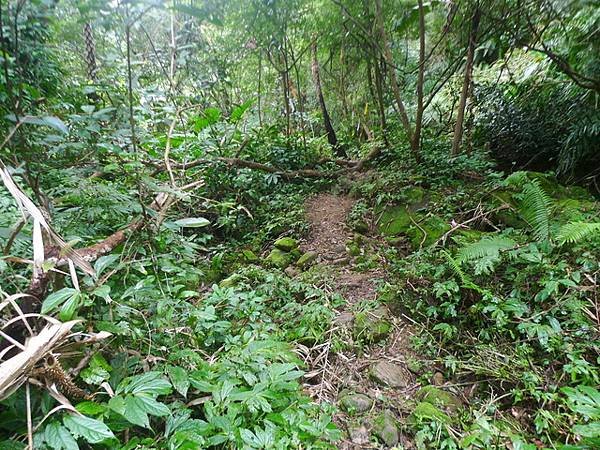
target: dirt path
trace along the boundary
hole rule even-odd
[[[365,310],[361,307],[367,302],[377,304],[377,287],[384,280],[385,272],[381,266],[359,272],[354,259],[348,255],[347,245],[356,235],[345,223],[354,202],[350,197],[323,193],[307,200],[305,207],[307,220],[310,224],[310,233],[301,245],[303,251],[311,251],[318,254],[317,263],[333,272],[333,289],[344,297],[346,303],[339,311],[330,331],[330,340],[313,348],[305,348],[300,351],[309,367],[309,383],[305,386],[311,396],[321,402],[325,401],[338,404],[341,408],[335,419],[339,427],[346,432],[344,440],[338,445],[340,449],[390,448],[390,445],[376,444],[373,437],[378,435],[375,424],[385,411],[397,420],[406,415],[403,406],[419,386],[408,368],[414,356],[410,349],[410,328],[398,318],[393,316],[384,305]],[[357,320],[366,320],[377,324],[380,317],[390,327],[382,340],[362,342],[360,332],[357,336]],[[358,394],[371,405],[359,415],[344,409],[344,398]],[[377,371],[389,372],[394,380],[391,386],[372,376]],[[398,435],[398,442],[408,448],[412,445],[404,436]]]

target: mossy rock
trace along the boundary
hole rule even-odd
[[[446,221],[438,216],[431,216],[418,223],[419,227],[414,226],[409,229],[407,233],[411,241],[413,248],[417,249],[421,246],[426,247],[433,244],[445,234],[451,227]]]
[[[414,186],[403,189],[400,194],[405,201],[409,205],[415,205],[422,204],[425,198],[426,192],[424,189],[418,186]]]
[[[272,267],[278,268],[283,270],[293,262],[293,256],[289,253],[281,250],[277,248],[274,248],[265,259],[266,264]]]
[[[395,206],[384,209],[381,214],[377,223],[379,231],[386,236],[396,236],[406,232],[412,225],[411,215],[407,208],[403,206]]]
[[[358,256],[361,254],[361,250],[359,246],[356,242],[352,241],[346,245],[346,249],[349,256],[353,257]]]
[[[373,434],[388,447],[394,447],[399,441],[399,435],[397,422],[392,412],[388,410],[386,410],[375,418],[373,425]]]
[[[243,277],[241,275],[237,274],[233,274],[219,282],[219,287],[224,288],[230,288],[234,287],[239,284]]]
[[[369,225],[367,221],[363,219],[359,219],[359,220],[354,221],[351,225],[352,230],[357,232],[360,233],[368,233],[369,229]]]
[[[243,255],[245,261],[251,263],[257,262],[259,259],[257,255],[251,250],[250,250],[247,249],[242,251],[242,255]]]
[[[453,421],[447,414],[437,407],[427,402],[419,402],[407,419],[407,424],[412,427],[424,422],[436,421],[445,424],[449,424]]]
[[[285,252],[290,252],[297,248],[298,247],[298,243],[296,239],[289,237],[284,237],[277,240],[276,240],[274,244],[275,248]]]
[[[302,255],[302,253],[299,248],[295,248],[289,252],[291,256],[292,256],[294,261],[297,261]]]
[[[369,411],[372,407],[374,402],[371,398],[364,394],[356,393],[350,393],[342,396],[339,401],[340,407],[345,411],[351,414],[358,413],[363,413]]]
[[[308,267],[313,264],[316,260],[318,256],[319,255],[315,252],[311,252],[309,251],[300,256],[300,257],[296,262],[296,264],[299,268],[304,269]]]
[[[431,404],[445,409],[450,412],[455,412],[462,407],[462,403],[458,397],[450,392],[438,388],[432,385],[423,387],[419,390],[416,396],[420,401],[431,403]]]
[[[391,330],[391,324],[387,319],[389,314],[386,307],[381,307],[374,310],[357,313],[354,318],[353,336],[355,341],[362,341],[368,343],[373,343],[378,342],[386,338],[389,334]]]

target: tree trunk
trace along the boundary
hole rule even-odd
[[[376,22],[380,37],[380,43],[383,47],[383,52],[390,80],[390,82],[400,117],[412,149],[413,135],[406,109],[402,100],[394,66],[393,59],[384,24],[381,0],[375,0],[376,14]]]
[[[420,161],[420,143],[423,115],[424,108],[423,105],[423,95],[425,63],[425,23],[423,2],[422,0],[418,0],[419,22],[419,65],[417,83],[417,105],[413,138],[411,145],[411,149],[417,161]]]
[[[456,155],[459,153],[463,132],[464,117],[465,109],[469,94],[471,83],[475,51],[477,39],[477,33],[479,25],[481,12],[479,8],[477,7],[473,14],[467,52],[467,55],[464,78],[461,95],[458,108],[453,140],[452,149],[452,155]]]
[[[329,143],[332,147],[337,157],[345,157],[345,153],[339,145],[335,131],[331,123],[330,117],[327,109],[321,86],[319,65],[317,57],[317,44],[315,39],[311,45],[312,49],[312,63],[311,65],[313,81],[316,92],[323,117],[324,125]]]

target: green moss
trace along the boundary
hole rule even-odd
[[[258,256],[252,251],[247,249],[242,251],[243,256],[245,260],[246,261],[251,263],[256,262],[259,260]]]
[[[443,407],[452,412],[457,410],[462,407],[462,403],[458,397],[451,393],[438,388],[434,386],[424,386],[417,394],[417,398],[422,401],[430,403],[434,405]]]
[[[376,418],[373,425],[373,432],[386,446],[391,447],[395,446],[399,440],[398,426],[395,418],[392,412],[388,410],[386,410]]]
[[[407,424],[414,426],[420,423],[425,422],[435,421],[443,423],[448,424],[452,422],[451,418],[445,413],[435,406],[430,403],[426,402],[419,402],[416,406],[412,413],[411,413],[407,419]]]
[[[379,342],[387,337],[391,330],[391,324],[386,320],[387,316],[387,308],[383,307],[372,311],[364,311],[356,314],[354,320],[353,336],[355,340],[371,343]]]
[[[274,267],[281,269],[285,269],[288,266],[293,262],[293,257],[291,254],[281,250],[275,247],[269,254],[266,258],[265,261],[269,266]]]
[[[302,269],[309,267],[317,258],[318,257],[317,253],[313,252],[308,252],[304,254],[297,260],[296,265]]]
[[[276,248],[285,252],[290,252],[298,247],[298,243],[296,239],[289,237],[284,237],[275,241],[274,245]]]
[[[234,274],[226,278],[219,282],[219,287],[224,288],[228,288],[235,287],[241,281],[242,277],[238,274]]]
[[[413,248],[417,249],[421,246],[426,247],[433,244],[447,232],[451,227],[447,222],[438,216],[431,216],[419,223],[419,227],[414,226],[409,229],[407,233],[410,238]]]
[[[386,236],[396,236],[407,231],[412,224],[411,216],[406,207],[402,206],[396,206],[385,209],[382,213],[377,224],[379,231]]]

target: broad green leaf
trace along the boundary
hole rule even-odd
[[[182,396],[186,397],[190,384],[189,377],[187,373],[183,368],[175,366],[167,366],[167,372],[175,390],[181,394]]]
[[[79,292],[75,289],[71,288],[64,288],[51,294],[45,299],[42,305],[41,313],[46,314],[56,308],[68,299],[72,297]]]
[[[63,321],[67,321],[71,320],[76,313],[80,303],[81,294],[78,291],[76,294],[71,296],[63,305],[59,314],[59,318]]]
[[[140,399],[135,396],[127,396],[125,399],[125,410],[122,414],[127,420],[133,424],[147,428],[149,428],[149,419],[143,404]]]
[[[160,417],[165,416],[170,416],[171,412],[168,406],[150,397],[144,395],[140,395],[135,397],[137,401],[138,406],[147,413],[151,415]]]
[[[235,123],[236,123],[242,118],[244,114],[254,102],[255,101],[251,99],[235,107],[231,113],[230,118],[230,122]]]
[[[88,442],[93,444],[101,442],[107,439],[113,439],[115,437],[111,430],[102,422],[85,416],[73,416],[69,415],[64,417],[63,423],[70,431],[73,435],[82,437]]]
[[[581,425],[576,425],[573,427],[573,431],[580,436],[592,438],[596,438],[600,436],[600,422],[592,422],[592,423]]]
[[[79,447],[76,441],[68,430],[58,422],[54,421],[46,425],[44,432],[45,441],[53,450],[78,450]]]
[[[95,272],[99,278],[105,269],[111,265],[116,261],[120,259],[121,255],[117,254],[106,255],[98,258],[94,265]]]
[[[196,228],[205,227],[210,224],[210,221],[201,217],[196,218],[186,218],[180,219],[174,222],[174,224],[180,227],[185,228]]]
[[[171,384],[164,378],[160,372],[151,371],[137,376],[127,378],[121,382],[117,388],[116,393],[124,393],[156,395],[161,395],[171,393]]]
[[[36,117],[38,116],[26,116],[20,119],[24,123],[37,125],[48,126],[57,130],[67,135],[69,132],[68,128],[62,120],[56,117],[52,116]]]

